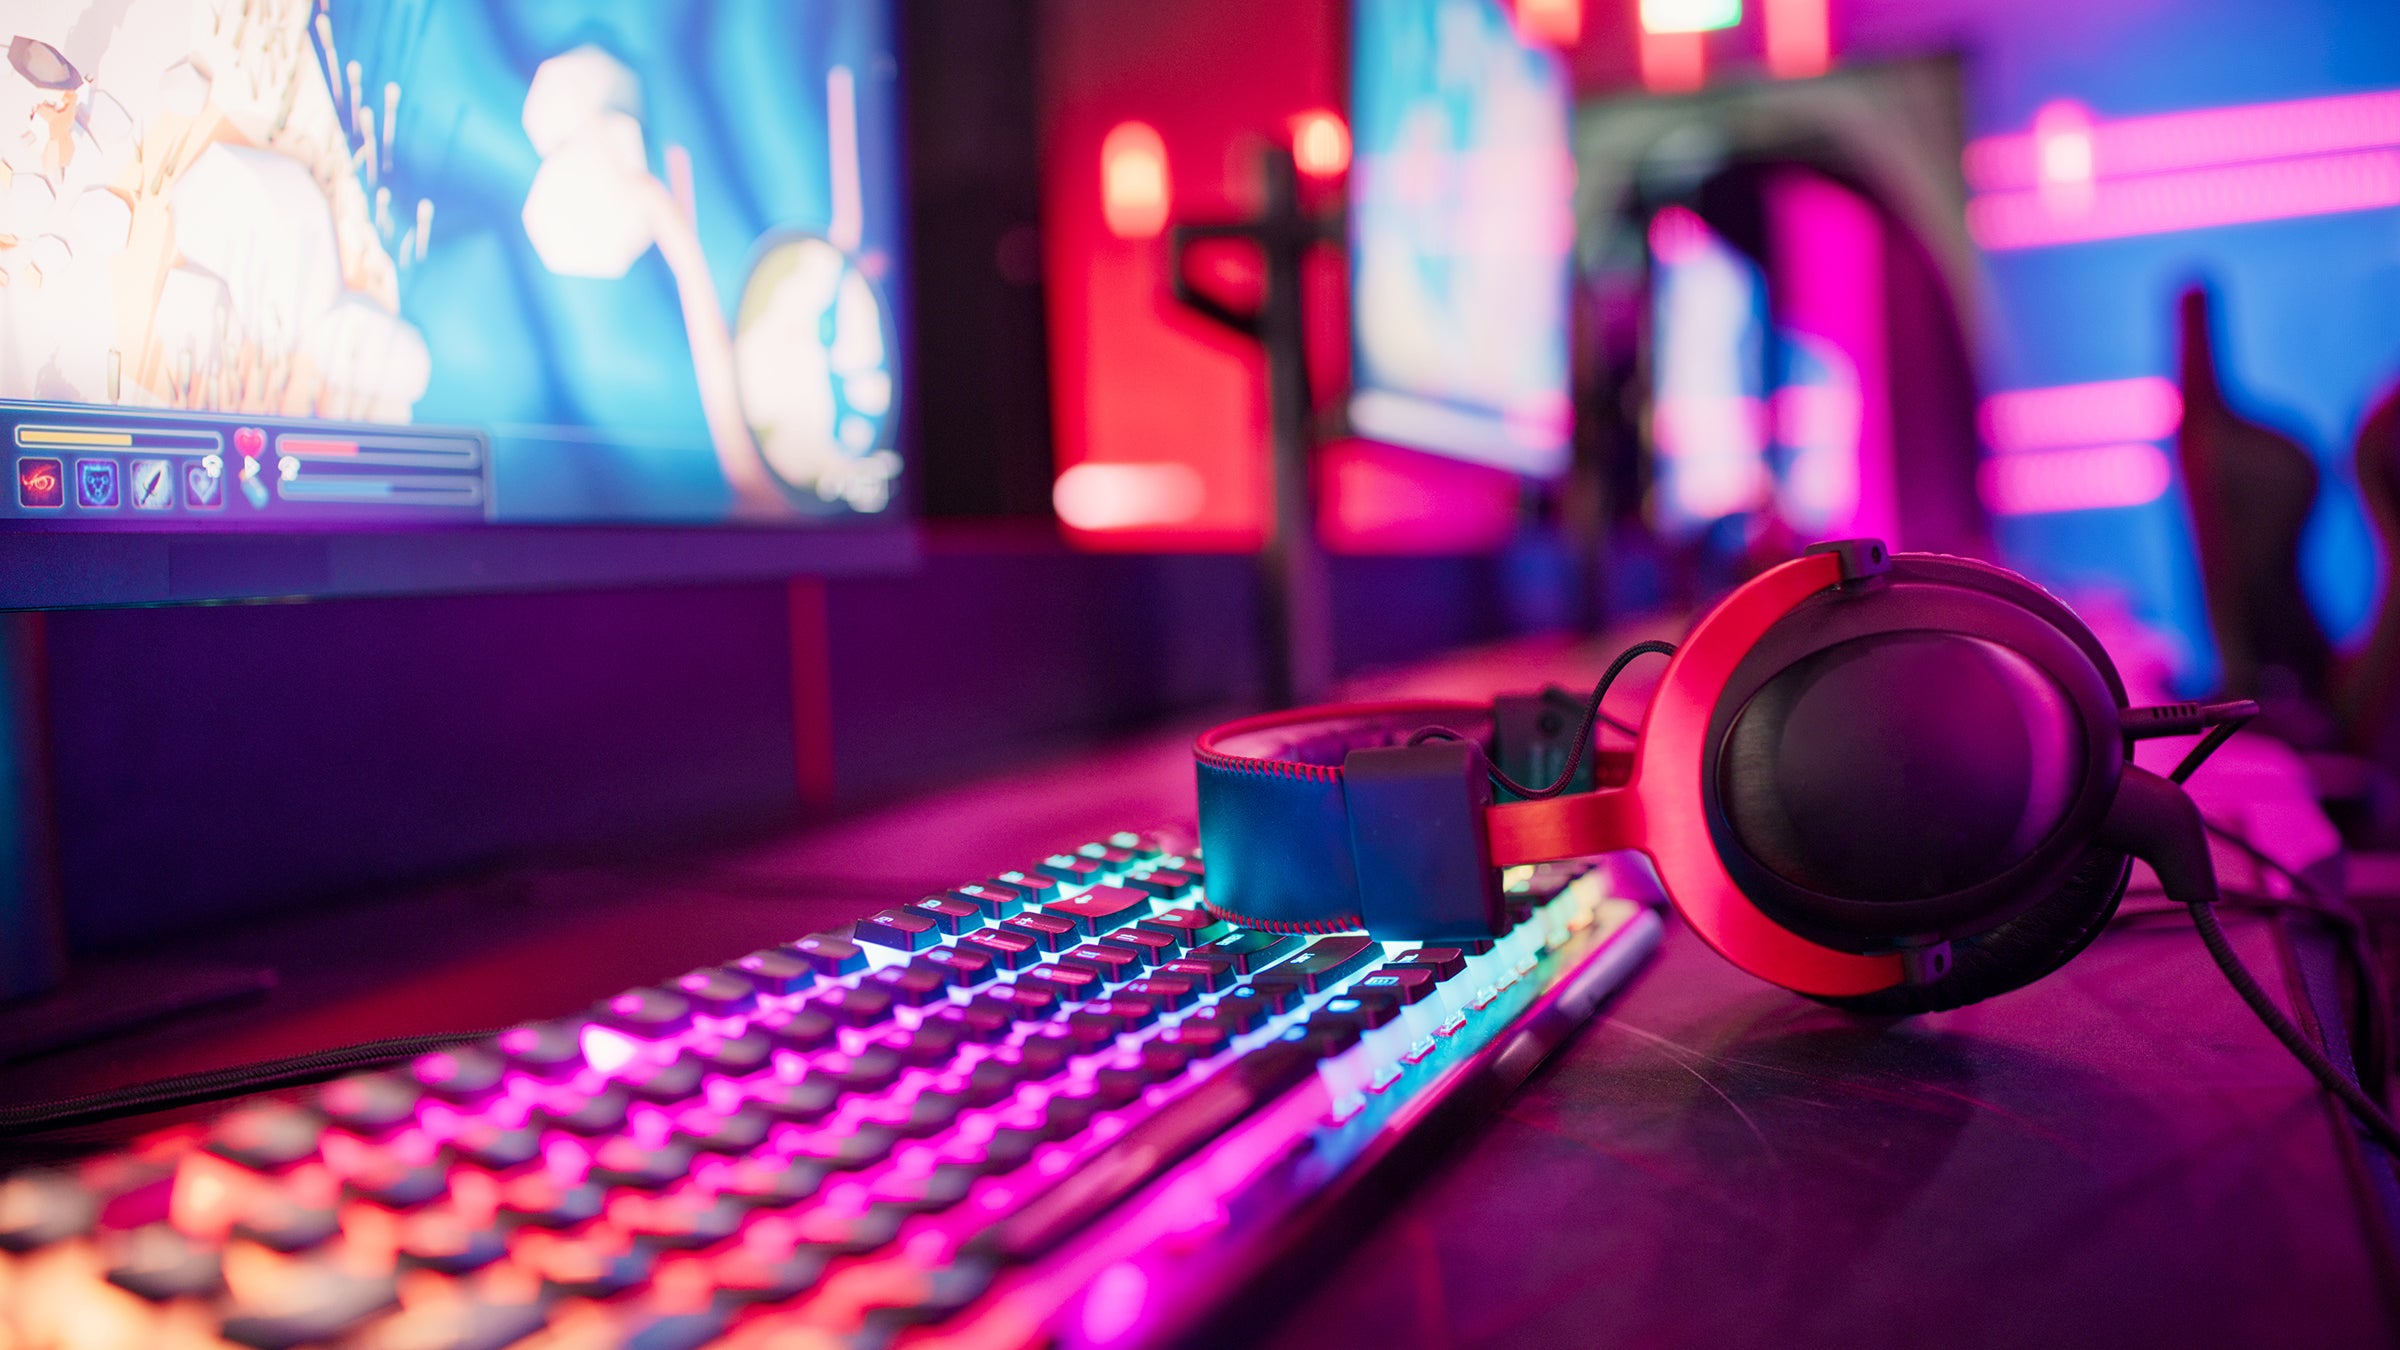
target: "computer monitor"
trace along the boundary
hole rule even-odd
[[[1500,0],[1358,0],[1353,9],[1352,122],[1356,152],[1351,173],[1350,225],[1354,390],[1348,409],[1353,430],[1365,437],[1544,477],[1563,474],[1569,459],[1568,311],[1574,231],[1569,84],[1560,58],[1520,37]]]
[[[10,7],[0,108],[0,606],[20,607],[682,580],[879,568],[905,561],[902,356],[906,334],[893,20],[888,4],[833,0],[700,8],[578,0],[535,6],[465,0],[34,1]]]

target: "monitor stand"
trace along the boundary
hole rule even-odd
[[[1338,244],[1346,233],[1341,215],[1312,212],[1302,200],[1295,160],[1287,147],[1268,146],[1258,155],[1265,198],[1259,214],[1238,221],[1176,224],[1170,231],[1168,265],[1173,296],[1189,310],[1260,344],[1265,358],[1270,430],[1270,517],[1261,556],[1262,647],[1267,703],[1278,708],[1321,701],[1330,692],[1333,670],[1326,563],[1316,535],[1316,500],[1313,488],[1316,414],[1306,364],[1302,277],[1305,260],[1316,248]],[[1185,265],[1189,246],[1208,240],[1234,240],[1255,245],[1262,261],[1262,299],[1252,310],[1237,310],[1195,286]]]

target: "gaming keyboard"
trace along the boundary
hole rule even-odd
[[[19,1350],[333,1345],[371,1350],[749,1347],[1128,1345],[1211,1337],[1211,1317],[1378,1187],[1418,1146],[1461,1127],[1513,1087],[1656,946],[1655,884],[1638,863],[1611,861],[1514,870],[1505,883],[1512,930],[1498,940],[1436,947],[1233,928],[1206,906],[1206,862],[1153,836],[1125,835],[604,1002],[592,1009],[162,1130],[104,1158],[0,1180],[0,1344]]]

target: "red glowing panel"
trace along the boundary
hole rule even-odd
[[[1101,146],[1101,194],[1104,217],[1111,233],[1122,240],[1152,239],[1163,232],[1173,206],[1166,147],[1158,131],[1143,122],[1124,122],[1111,129]]]
[[[1291,119],[1292,147],[1296,166],[1301,174],[1320,179],[1337,178],[1350,166],[1352,146],[1349,131],[1341,117],[1330,111],[1318,109],[1299,114]]]
[[[1971,236],[1985,250],[2008,250],[2145,235],[2216,226],[2400,206],[2400,151],[2372,151],[2153,175],[2092,185],[2087,207],[2062,210],[2057,193],[2018,191],[1986,193],[1969,202],[1966,218]]]
[[[2154,376],[1997,393],[1982,400],[1978,418],[1985,444],[2003,454],[2122,442],[2163,440],[2177,433],[2182,413],[2180,393],[2170,380]]]
[[[1657,33],[1644,30],[1639,39],[1640,64],[1644,86],[1655,93],[1695,92],[1705,85],[1706,67],[1704,36],[1697,32],[1677,32]]]
[[[1329,551],[1347,554],[1418,554],[1483,552],[1503,546],[1514,533],[1522,497],[1522,480],[1508,471],[1366,441],[1352,440],[1327,445],[1319,455],[1319,534]]]
[[[1570,47],[1581,41],[1583,10],[1582,0],[1517,0],[1515,11],[1516,25],[1520,33],[1529,40],[1561,47]]]
[[[1995,515],[2021,515],[2146,505],[2164,494],[2172,482],[2172,468],[2165,451],[2152,444],[2126,444],[1998,455],[1987,459],[1981,467],[1979,485],[1983,502]]]
[[[1763,7],[1764,39],[1768,68],[1777,78],[1805,78],[1825,74],[1831,64],[1829,9],[1830,0],[1766,0]]]

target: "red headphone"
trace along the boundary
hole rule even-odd
[[[2054,597],[2018,575],[1968,559],[1887,552],[1876,540],[1824,544],[1742,586],[1705,615],[1673,654],[1631,751],[1596,756],[1595,789],[1498,801],[1496,765],[1527,758],[1490,705],[1407,703],[1312,708],[1221,725],[1197,741],[1200,821],[1213,905],[1233,922],[1297,932],[1360,928],[1393,941],[1492,936],[1502,931],[1499,868],[1622,850],[1645,854],[1689,928],[1736,965],[1789,990],[1867,1010],[1901,1012],[1957,1006],[2023,985],[2060,966],[2100,932],[2122,897],[2131,855],[2144,857],[2176,891],[2215,890],[2198,814],[2178,787],[2129,763],[2134,738],[2200,730],[2213,714],[2197,705],[2133,710],[2113,663],[2088,628]]]

